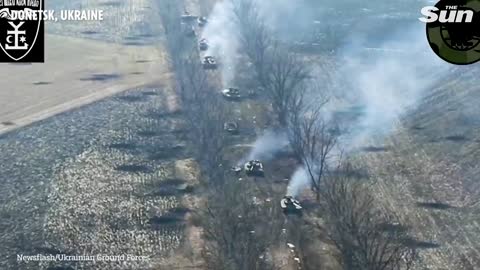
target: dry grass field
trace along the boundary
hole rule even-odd
[[[363,161],[378,182],[373,188],[379,199],[386,207],[412,228],[420,242],[415,243],[421,250],[420,269],[437,269],[441,270],[460,269],[471,270],[480,268],[480,247],[479,242],[480,230],[478,216],[480,208],[479,202],[478,161],[480,157],[478,153],[479,145],[478,131],[479,127],[478,114],[474,104],[479,100],[478,87],[474,82],[473,75],[477,69],[464,70],[462,75],[455,73],[447,79],[448,83],[431,90],[418,107],[398,123],[398,128],[386,142],[380,146],[388,150],[364,155]]]

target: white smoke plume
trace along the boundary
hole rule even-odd
[[[238,163],[241,164],[247,161],[251,160],[255,160],[266,161],[270,160],[277,154],[288,147],[289,143],[287,136],[285,132],[280,132],[271,130],[267,130],[258,138],[257,138],[252,147],[252,148],[247,156]]]
[[[206,25],[201,37],[206,39],[209,45],[208,49],[205,53],[205,55],[215,57],[219,63],[219,68],[221,72],[222,82],[225,87],[231,86],[236,70],[238,55],[239,42],[237,37],[237,33],[233,11],[233,5],[229,0],[216,2],[212,12],[209,17],[209,21]]]
[[[238,51],[240,48],[240,42],[238,37],[239,31],[235,21],[234,4],[244,0],[225,0],[216,2],[209,17],[209,21],[206,25],[202,33],[202,37],[208,41],[209,47],[204,54],[207,56],[213,56],[218,59],[222,80],[223,86],[227,87],[231,86],[234,79],[239,59]],[[305,7],[289,0],[246,0],[252,2],[265,21],[267,25],[280,34],[289,32],[291,34],[292,27],[298,24],[303,24],[311,19],[306,21],[307,11],[309,15],[308,18],[312,17],[312,11]],[[294,28],[298,30],[294,32],[301,32],[299,25]],[[297,17],[297,14],[303,14],[303,17]]]
[[[287,188],[287,192],[286,194],[287,196],[298,197],[299,194],[310,185],[310,179],[308,174],[304,167],[298,167],[293,174]]]
[[[401,6],[403,12],[394,13],[381,8],[375,9],[377,3],[358,4],[359,9],[364,5],[362,18],[358,20],[341,16],[347,6],[339,2],[317,1],[261,0],[253,0],[263,16],[269,28],[274,30],[280,40],[296,40],[298,33],[309,33],[327,23],[339,29],[348,25],[349,33],[357,33],[341,38],[340,45],[336,50],[335,60],[341,68],[335,71],[334,79],[329,84],[341,97],[346,108],[357,108],[362,113],[349,126],[350,132],[340,138],[341,149],[347,154],[366,146],[369,142],[376,141],[389,135],[401,118],[418,104],[424,95],[443,74],[447,73],[451,66],[438,58],[429,47],[425,32],[425,25],[418,21],[418,11],[424,5],[423,1]],[[210,41],[211,48],[207,53],[218,57],[222,63],[222,76],[224,84],[230,84],[233,79],[237,62],[236,55],[239,45],[236,35],[238,31],[234,22],[230,0],[225,0],[217,3],[210,18],[210,22],[204,32],[204,37]],[[287,138],[271,132],[268,132],[258,139],[247,159],[269,159],[280,149],[287,145]],[[309,183],[304,178],[303,168],[299,168],[293,175],[288,192],[294,195]],[[326,114],[334,115],[340,108],[329,103]],[[325,17],[318,19],[318,13]],[[374,30],[383,26],[384,30]]]
[[[355,130],[343,139],[347,151],[351,151],[372,139],[380,139],[388,135],[395,126],[399,119],[418,104],[422,97],[449,69],[449,65],[440,60],[431,50],[425,37],[424,26],[415,24],[413,28],[408,31],[403,30],[400,35],[393,35],[374,50],[366,48],[352,47],[346,49],[342,56],[345,62],[344,69],[340,71],[342,78],[348,76],[351,86],[351,90],[356,100],[354,105],[362,109],[362,114],[355,126]],[[361,57],[361,48],[365,56]]]
[[[289,143],[286,134],[283,132],[277,132],[270,130],[266,130],[261,137],[256,140],[250,153],[247,160],[259,159],[260,160],[268,160],[272,158],[276,154],[283,149],[288,146]]]
[[[436,82],[449,71],[450,65],[442,61],[431,51],[425,36],[424,25],[415,24],[412,28],[403,29],[400,35],[392,35],[379,44],[377,48],[366,48],[358,44],[351,44],[340,51],[339,58],[343,63],[344,68],[338,71],[337,80],[349,80],[348,98],[352,101],[350,105],[360,109],[363,114],[351,125],[350,132],[340,138],[340,143],[343,151],[348,154],[366,146],[373,141],[378,141],[390,134],[401,118],[418,104],[421,99]],[[287,193],[293,196],[297,196],[301,190],[307,187],[309,183],[307,175],[303,172],[303,168],[298,168],[293,174]],[[355,36],[350,39],[355,41]]]

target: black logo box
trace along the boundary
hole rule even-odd
[[[44,63],[45,51],[45,47],[44,20],[40,20],[39,24],[38,34],[35,41],[33,45],[25,56],[20,59],[16,60],[9,56],[5,51],[5,47],[7,35],[7,30],[12,30],[13,28],[8,23],[9,21],[18,24],[22,20],[9,20],[6,18],[0,18],[0,44],[2,44],[2,48],[0,50],[0,63]],[[34,40],[38,25],[37,22],[34,25],[31,20],[30,22],[25,21],[25,24],[20,28],[26,31],[25,35],[29,41]],[[7,7],[10,11],[15,10],[23,10],[24,6],[16,6],[6,5],[7,0],[0,0],[0,4],[5,4],[0,6],[0,10]],[[39,0],[40,4],[40,10],[43,11],[45,6],[45,0]],[[41,16],[37,15],[38,20]],[[16,3],[16,0],[12,1]],[[12,39],[10,37],[10,42]]]

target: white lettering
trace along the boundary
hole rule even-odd
[[[474,11],[470,10],[458,10],[457,13],[456,19],[455,21],[456,23],[467,22],[469,23],[473,21]],[[465,21],[463,18],[465,14],[466,16]]]
[[[456,10],[451,11],[443,10],[441,12],[440,10],[440,15],[438,20],[440,23],[455,22]],[[447,19],[447,15],[448,13],[448,17]]]
[[[61,20],[69,20],[80,21],[91,20],[89,21],[98,20],[103,20],[103,10],[62,10],[61,13]]]
[[[438,15],[433,11],[438,11],[439,9],[433,6],[427,6],[421,9],[421,14],[425,16],[426,17],[419,18],[420,21],[425,23],[429,23],[434,22],[438,20]]]
[[[430,23],[438,21],[441,23],[461,23],[463,22],[470,23],[473,21],[474,11],[470,10],[456,10],[458,9],[441,10],[437,15],[438,8],[433,6],[427,6],[421,9],[421,13],[424,17],[419,18],[420,21],[426,23]]]

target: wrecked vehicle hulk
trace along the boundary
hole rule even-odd
[[[204,69],[216,69],[217,67],[217,63],[214,57],[210,56],[205,56],[202,61],[202,65]]]
[[[233,166],[229,169],[237,175],[239,175],[241,173],[242,169],[240,166]]]
[[[221,91],[222,94],[225,98],[233,100],[237,100],[241,98],[240,90],[236,88],[226,88]]]
[[[244,168],[245,172],[247,176],[264,177],[264,168],[262,163],[258,160],[252,160],[245,163]]]
[[[301,215],[302,206],[300,205],[299,201],[295,199],[291,196],[285,196],[280,202],[281,207],[285,215],[286,214],[294,214]]]
[[[238,124],[235,122],[228,122],[224,123],[224,130],[229,133],[232,134],[238,134]]]

